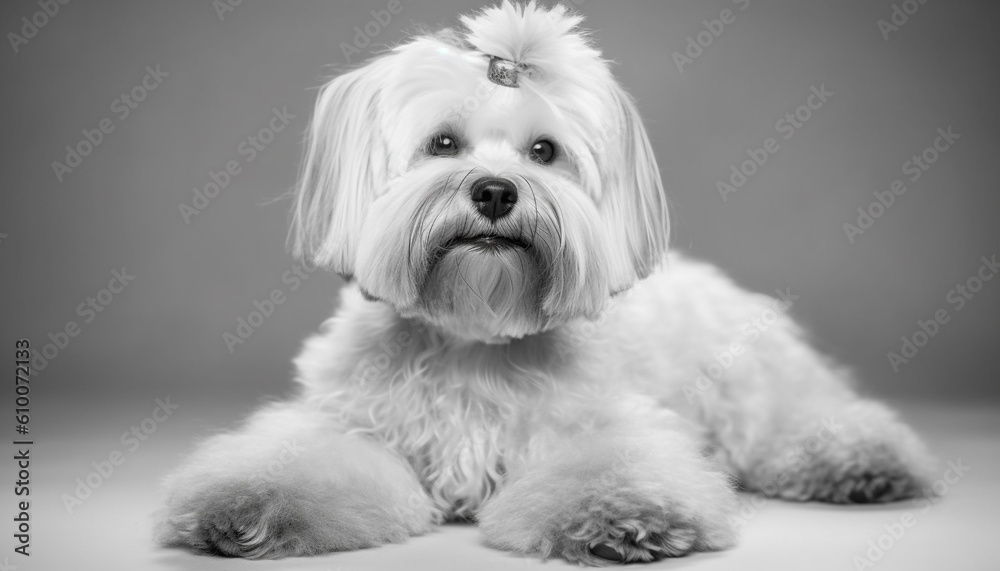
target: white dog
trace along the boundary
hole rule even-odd
[[[444,519],[474,519],[489,545],[594,565],[615,561],[641,561],[730,546],[735,542],[736,485],[774,497],[842,503],[894,501],[923,493],[932,462],[918,438],[887,409],[852,392],[846,373],[807,345],[799,328],[781,313],[789,304],[741,290],[713,267],[668,254],[667,199],[638,111],[568,9],[504,3],[462,20],[464,28],[420,36],[331,81],[319,93],[294,212],[293,245],[298,255],[346,276],[340,309],[297,358],[299,397],[258,411],[241,429],[206,440],[168,482],[169,501],[161,527],[162,542],[230,556],[269,558],[371,547],[425,533]]]

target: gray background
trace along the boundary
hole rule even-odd
[[[151,514],[164,504],[157,485],[199,438],[232,424],[266,396],[288,392],[292,360],[304,339],[333,311],[340,280],[317,271],[295,292],[281,278],[294,264],[284,248],[289,203],[275,200],[294,184],[315,86],[346,63],[341,48],[389,2],[243,2],[221,20],[210,2],[72,1],[14,53],[8,43],[0,47],[4,83],[0,96],[6,128],[0,166],[6,184],[0,213],[0,347],[13,369],[15,339],[28,337],[39,350],[72,319],[83,329],[31,382],[32,558],[14,555],[11,519],[4,527],[0,561],[24,569],[323,569],[564,568],[484,548],[472,526],[451,525],[402,545],[271,564],[224,560],[156,548],[150,540]],[[579,7],[622,82],[638,99],[671,195],[675,245],[722,266],[746,287],[768,292],[785,287],[801,297],[791,311],[829,352],[858,370],[868,391],[894,401],[943,460],[965,459],[975,469],[878,564],[880,569],[994,568],[997,502],[1000,383],[995,382],[1000,280],[992,280],[959,312],[944,299],[950,289],[976,274],[980,257],[1000,253],[996,167],[1000,153],[996,29],[1000,8],[989,2],[929,0],[886,42],[876,26],[903,0],[751,0],[745,12],[729,0],[622,2],[587,0]],[[664,562],[655,568],[788,568],[844,569],[911,504],[843,510],[821,505],[768,502],[735,550]],[[962,137],[852,245],[841,228],[897,178],[905,161],[932,143],[937,129],[949,126]],[[775,131],[775,122],[807,101],[812,85],[835,93],[736,194],[723,203],[715,184]],[[422,25],[447,25],[479,3],[433,0],[403,0],[403,8],[354,62],[399,41]],[[885,356],[941,308],[952,318],[898,375]],[[177,207],[234,159],[243,171],[187,225]],[[288,299],[230,354],[222,337],[277,287]],[[116,129],[60,183],[51,166],[106,117]],[[727,7],[736,19],[681,73],[671,57]],[[268,124],[275,106],[297,116],[250,164],[239,153],[239,144]],[[108,284],[112,271],[123,267],[136,279],[88,324],[75,309]],[[110,106],[156,65],[170,74],[122,121]],[[63,500],[115,452],[126,460],[70,514]],[[17,33],[39,8],[35,1],[0,2],[0,31]],[[14,437],[12,382],[0,395],[0,433]],[[147,424],[152,431],[136,450],[126,446],[121,434]],[[163,422],[153,422],[154,401],[167,398],[179,408]],[[13,446],[4,443],[2,472],[14,481]]]
[[[81,416],[98,416],[133,402],[130,412],[143,412],[153,398],[170,394],[179,403],[247,403],[288,390],[292,359],[303,341],[333,310],[339,279],[317,272],[294,293],[280,279],[294,262],[285,250],[288,201],[276,201],[294,182],[316,85],[347,63],[340,48],[388,2],[244,2],[220,20],[210,2],[71,2],[15,54],[8,43],[1,48],[7,131],[0,162],[6,185],[0,215],[3,320],[0,344],[12,352],[15,338],[28,337],[38,349],[71,319],[83,329],[36,378],[33,394],[37,411],[73,403]],[[622,83],[638,100],[671,196],[675,246],[716,263],[749,288],[768,292],[787,287],[801,296],[793,311],[827,351],[858,370],[868,391],[893,398],[997,399],[996,364],[1000,280],[990,281],[960,313],[944,300],[948,291],[977,272],[980,257],[1000,253],[996,167],[1000,156],[995,3],[930,0],[885,42],[876,22],[891,16],[891,1],[752,0],[744,12],[730,0],[626,3],[588,0],[579,7]],[[903,162],[932,143],[936,129],[950,125],[962,138],[852,245],[841,227],[900,175]],[[823,85],[835,94],[738,192],[723,203],[715,184],[775,130],[775,121],[805,102],[811,87]],[[354,62],[406,37],[420,26],[454,24],[456,13],[479,7],[479,2],[403,0],[403,8]],[[910,364],[893,374],[885,356],[940,307],[953,317]],[[50,165],[107,116],[117,128],[60,184]],[[288,299],[232,354],[221,337],[277,287]],[[235,158],[243,172],[187,225],[177,207]],[[735,20],[681,73],[670,58],[726,7],[735,11]],[[111,270],[123,267],[137,278],[92,322],[84,325],[74,308],[108,284]],[[251,164],[238,154],[239,143],[266,125],[275,106],[297,116]],[[124,120],[116,119],[111,104],[157,64],[170,75]],[[38,8],[34,2],[5,2],[0,7],[3,32],[17,31]],[[74,430],[52,412],[56,428]]]

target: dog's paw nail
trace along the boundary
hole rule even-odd
[[[620,562],[624,561],[624,556],[614,548],[606,543],[599,543],[588,547],[591,554],[602,559],[615,562]]]

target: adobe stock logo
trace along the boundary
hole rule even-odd
[[[759,147],[748,148],[746,152],[748,159],[730,165],[728,181],[721,179],[716,181],[716,187],[724,203],[729,200],[730,195],[737,193],[768,161],[781,147],[775,137],[766,137]],[[827,90],[823,82],[819,86],[811,85],[809,95],[805,98],[805,102],[775,121],[774,130],[786,141],[790,140],[818,111],[824,107],[835,93]]]
[[[671,56],[679,73],[683,73],[685,65],[693,64],[695,60],[703,54],[723,32],[735,23],[737,14],[727,7],[721,11],[717,19],[707,20],[702,20],[703,29],[693,36],[686,36],[685,52],[674,51]],[[750,4],[750,0],[732,0],[738,7],[740,12],[746,11]]]
[[[877,26],[883,37],[884,41],[889,41],[891,33],[896,32],[909,21],[910,17],[916,14],[922,5],[926,4],[927,0],[905,0],[899,5],[893,3],[891,7],[891,13],[888,19],[878,19]]]
[[[853,557],[854,568],[858,571],[872,568],[885,557],[887,553],[904,540],[909,530],[919,523],[919,519],[937,505],[966,474],[972,470],[972,466],[966,464],[960,459],[947,461],[947,470],[927,488],[923,489],[923,497],[917,499],[914,507],[921,507],[919,511],[908,511],[904,513],[896,520],[884,525],[877,531],[878,535],[869,539],[863,548],[863,553]]]
[[[162,399],[158,398],[154,401],[155,407],[149,415],[122,433],[119,440],[122,446],[126,448],[126,453],[119,449],[113,449],[105,456],[91,462],[92,470],[82,477],[74,480],[75,487],[72,494],[63,492],[61,499],[68,514],[72,515],[74,511],[90,498],[98,488],[113,476],[117,469],[125,463],[128,457],[139,449],[143,442],[147,441],[157,430],[160,425],[166,422],[180,406],[171,402],[169,396]]]
[[[10,42],[15,55],[19,53],[22,46],[26,44],[38,34],[60,11],[60,6],[65,6],[71,0],[38,0],[37,5],[40,9],[32,14],[30,18],[26,16],[21,18],[22,25],[20,29],[20,34],[13,32],[8,32],[7,37]]]
[[[280,110],[276,107],[272,107],[271,114],[267,123],[254,134],[243,139],[236,146],[236,153],[243,158],[243,163],[236,159],[229,160],[217,171],[210,169],[208,177],[211,180],[200,187],[193,187],[191,203],[182,202],[177,206],[185,225],[190,225],[195,217],[205,210],[220,193],[230,187],[245,166],[253,162],[296,117],[283,106]]]
[[[117,127],[112,118],[106,117],[98,121],[96,128],[82,130],[83,137],[75,145],[65,145],[66,155],[63,163],[56,160],[51,163],[54,174],[60,183],[64,181],[65,177],[82,164],[84,159],[92,154]],[[126,120],[142,101],[146,99],[152,91],[158,88],[170,73],[160,69],[160,63],[153,66],[147,65],[145,69],[146,73],[138,84],[112,101],[110,111],[115,114],[119,122]]]
[[[223,22],[227,13],[232,12],[242,4],[243,0],[213,0],[212,5],[218,17],[220,22]]]
[[[352,56],[362,54],[362,50],[368,47],[375,38],[391,23],[393,15],[398,15],[404,10],[400,0],[389,0],[384,10],[370,10],[372,18],[362,26],[354,26],[355,35],[353,39],[353,44],[341,41],[340,46],[346,63],[351,63]]]
[[[801,296],[790,292],[790,286],[784,289],[776,288],[778,299],[772,299],[758,315],[739,326],[739,337],[734,339],[728,346],[722,346],[712,356],[711,361],[699,367],[696,378],[693,382],[685,384],[682,390],[689,403],[694,403],[696,399],[713,396],[717,390],[716,382],[722,379],[726,373],[749,348],[766,334],[768,330],[778,322],[779,316],[787,312]]]
[[[928,344],[951,319],[952,315],[946,307],[939,307],[927,320],[917,319],[917,328],[911,334],[900,337],[901,343],[899,352],[890,351],[886,354],[888,362],[894,373],[898,373],[903,365],[916,358],[920,350]],[[967,278],[964,282],[958,283],[945,295],[945,301],[953,307],[955,313],[962,311],[967,305],[1000,271],[1000,263],[997,259],[997,254],[990,257],[983,256],[979,259],[981,263],[974,274]]]
[[[276,310],[280,306],[286,302],[288,298],[283,288],[273,288],[263,301],[254,299],[252,303],[253,309],[249,311],[245,318],[241,315],[237,317],[234,332],[225,331],[221,336],[230,354],[235,353],[236,346],[242,344],[252,336]],[[282,283],[288,286],[287,292],[296,292],[318,267],[304,262],[297,262],[282,274],[281,279]]]
[[[881,218],[896,201],[897,197],[901,197],[907,192],[908,188],[902,179],[895,179],[890,184],[888,189],[873,192],[874,200],[866,206],[856,208],[858,214],[855,225],[848,222],[844,223],[842,227],[850,244],[856,243],[858,236],[862,235],[874,225],[875,221]],[[911,183],[915,183],[946,153],[954,146],[957,140],[961,138],[961,134],[953,132],[951,124],[946,128],[937,128],[937,137],[933,139],[932,143],[903,163],[901,170]]]
[[[40,350],[32,348],[32,354],[30,372],[32,376],[38,375],[44,369],[63,352],[67,349],[73,338],[77,337],[97,316],[125,291],[126,287],[136,278],[122,266],[121,270],[113,269],[107,287],[100,289],[93,295],[87,297],[76,306],[76,314],[84,319],[82,325],[74,320],[70,320],[54,333],[50,331],[46,337],[51,341],[42,346]]]

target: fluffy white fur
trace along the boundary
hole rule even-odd
[[[491,546],[597,565],[613,560],[640,561],[733,545],[735,484],[776,497],[849,503],[897,500],[921,493],[931,462],[919,440],[882,405],[859,398],[849,387],[846,374],[808,346],[800,330],[766,296],[745,292],[710,266],[667,253],[666,200],[656,163],[635,106],[567,9],[504,4],[463,19],[464,29],[419,37],[328,83],[318,97],[293,219],[295,252],[349,278],[339,309],[297,359],[299,397],[261,410],[240,429],[208,439],[168,481],[169,499],[159,532],[163,543],[247,558],[314,554],[401,541],[449,518],[474,518]],[[508,216],[492,221],[478,213],[470,198],[470,186],[486,175],[513,182],[519,198]],[[495,85],[485,78],[490,55],[510,60],[521,68],[518,88]],[[454,138],[461,149],[454,156],[432,156],[427,143],[440,133]],[[547,165],[531,159],[528,151],[539,138],[556,143],[556,157]],[[708,380],[703,370],[736,342],[747,348]],[[748,340],[746,325],[763,318],[770,325]]]

